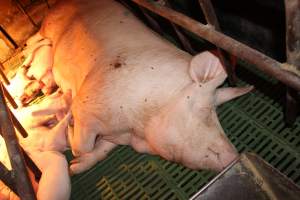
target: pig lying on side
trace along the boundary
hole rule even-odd
[[[219,105],[229,100],[249,92],[253,87],[237,88],[216,88],[222,84],[226,77],[225,73],[218,58],[209,52],[205,52],[193,57],[187,53],[180,50],[150,30],[123,6],[112,0],[99,1],[95,0],[85,1],[81,0],[59,1],[43,22],[40,34],[52,40],[54,45],[54,66],[53,70],[55,81],[64,90],[71,89],[74,98],[72,106],[72,112],[74,120],[74,127],[70,126],[69,138],[73,153],[77,158],[72,162],[71,169],[74,174],[83,171],[105,157],[109,151],[118,145],[131,145],[136,151],[159,155],[166,159],[177,162],[194,169],[206,169],[221,170],[237,157],[237,152],[226,137],[217,117],[215,109]]]

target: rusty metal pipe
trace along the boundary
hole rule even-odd
[[[215,13],[214,8],[211,2],[211,0],[198,0],[198,1],[206,19],[207,23],[214,27],[215,30],[220,31],[222,31],[221,30],[217,17]],[[237,80],[233,67],[235,67],[231,65],[230,59],[230,55],[225,51],[217,47],[217,50],[220,56],[220,59],[228,75],[229,82],[231,86],[235,86],[237,82]]]
[[[300,70],[300,20],[299,22],[300,16],[300,0],[285,0],[285,5],[286,27],[286,48],[287,62],[291,67],[295,67],[295,70]],[[300,109],[300,101],[299,103],[300,95],[300,91],[297,92],[290,88],[287,87],[286,98],[285,120],[287,124],[292,125],[295,121],[297,117],[298,113]]]
[[[7,33],[5,29],[0,25],[0,31],[11,44],[16,50],[18,47],[18,45],[11,36]]]
[[[0,83],[0,85],[4,86],[2,87],[3,89],[4,94],[8,101],[15,110],[16,108],[17,110],[18,106],[13,98],[2,83]]]
[[[25,139],[28,135],[27,131],[26,131],[17,119],[13,114],[10,110],[10,112],[11,118],[13,123],[16,128]]]
[[[194,55],[197,53],[193,48],[190,42],[186,36],[181,32],[180,27],[179,27],[175,24],[171,22],[171,24],[174,30],[182,45],[185,50],[191,54]],[[171,4],[170,4],[169,0],[165,0],[165,3],[167,7],[172,8]]]
[[[13,126],[9,110],[5,102],[3,91],[3,86],[4,85],[0,84],[0,129],[3,137],[5,141],[10,160],[12,167],[12,172],[14,176],[14,181],[16,185],[17,192],[22,200],[37,200],[31,183],[29,177],[27,170],[25,166],[24,158],[16,136],[15,130]]]
[[[7,77],[3,70],[4,68],[3,64],[1,62],[0,65],[0,75],[7,86],[8,84],[9,86],[10,82]]]
[[[17,190],[16,188],[13,180],[11,171],[9,170],[0,162],[0,180],[7,186],[16,194],[18,195]]]
[[[38,25],[33,21],[32,17],[28,14],[23,5],[20,1],[21,0],[15,0],[16,3],[18,8],[23,14],[27,16],[27,17],[31,23],[35,28],[38,28]]]
[[[293,73],[280,68],[283,68],[283,64],[271,58],[256,50],[251,48],[246,45],[239,42],[215,30],[210,26],[205,25],[180,13],[173,10],[160,5],[157,3],[146,0],[131,0],[134,2],[141,6],[142,6],[163,17],[164,17],[178,25],[205,39],[210,42],[234,55],[246,61],[255,65],[262,71],[274,77],[285,84],[299,91],[300,91],[300,77]]]

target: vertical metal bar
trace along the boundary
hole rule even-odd
[[[12,167],[12,172],[14,176],[15,184],[16,184],[17,192],[20,196],[22,200],[37,200],[31,183],[29,177],[27,170],[25,166],[24,157],[20,148],[12,122],[11,117],[5,102],[3,91],[3,86],[1,83],[0,94],[0,125],[1,125],[0,129],[6,144],[7,149],[10,159]]]
[[[150,16],[144,8],[139,6],[139,8],[144,15],[148,21],[149,23],[155,31],[161,35],[163,35],[164,34],[160,26],[155,20],[152,16]]]
[[[18,106],[11,95],[10,94],[2,83],[0,83],[0,85],[4,86],[1,88],[3,88],[3,92],[8,101],[15,110],[16,108],[17,110]]]
[[[27,131],[26,131],[17,119],[10,110],[10,116],[11,114],[12,121],[17,130],[19,131],[22,136],[22,137],[26,138],[28,135]]]
[[[13,180],[11,171],[10,171],[3,165],[4,164],[0,162],[0,180],[7,186],[16,194],[18,195],[17,190],[14,183],[14,180]]]
[[[214,27],[215,30],[220,31],[221,31],[221,29],[216,15],[212,4],[210,0],[198,0],[203,12],[205,17],[208,24]],[[230,85],[236,85],[237,80],[233,67],[230,62],[230,54],[223,50],[218,47],[217,46],[217,50],[220,56],[220,59],[223,64],[228,75],[228,77]]]
[[[4,70],[4,67],[2,63],[0,63],[0,75],[3,80],[7,86],[8,85],[10,84],[10,82],[5,74],[3,70]]]
[[[299,71],[300,69],[300,0],[285,0],[286,27],[286,47],[287,63],[295,66]],[[300,91],[293,90],[292,88],[287,87],[286,96],[286,100],[285,119],[286,123],[291,125],[295,122],[298,113],[300,109]]]
[[[15,0],[15,1],[17,4],[18,9],[25,15],[27,16],[27,17],[34,27],[38,27],[36,23],[35,23],[31,17],[26,11],[23,5],[19,0]]]
[[[170,22],[181,43],[184,49],[191,54],[194,55],[197,53],[193,48],[187,37],[181,32],[180,27],[179,27],[175,24],[171,22]],[[170,7],[171,9],[172,7],[169,1],[167,0],[165,0],[165,2],[166,6]]]
[[[48,8],[49,10],[50,8],[50,6],[48,0],[44,0],[44,1],[46,4]]]
[[[16,50],[18,47],[17,43],[16,43],[12,37],[8,34],[4,28],[0,25],[0,31],[6,38],[13,46]]]
[[[22,147],[21,148],[24,156],[25,162],[26,164],[33,173],[35,176],[35,180],[38,181],[40,180],[42,173],[39,169],[35,164],[33,161],[28,155]]]

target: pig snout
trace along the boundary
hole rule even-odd
[[[219,172],[226,168],[228,165],[238,158],[238,154],[233,148],[227,149],[226,150],[223,146],[221,150],[222,151],[215,150],[214,147],[207,147],[208,151],[206,155],[205,154],[206,163],[203,165],[208,169]]]

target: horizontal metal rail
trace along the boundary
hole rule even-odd
[[[188,30],[202,38],[206,39],[208,41],[232,54],[235,56],[255,65],[262,71],[277,79],[283,83],[299,91],[300,91],[300,77],[293,73],[284,69],[286,64],[283,64],[246,45],[235,40],[230,37],[223,34],[217,31],[211,26],[203,24],[195,20],[169,8],[162,6],[158,3],[153,2],[148,0],[131,0],[134,2],[165,18],[174,23]]]

